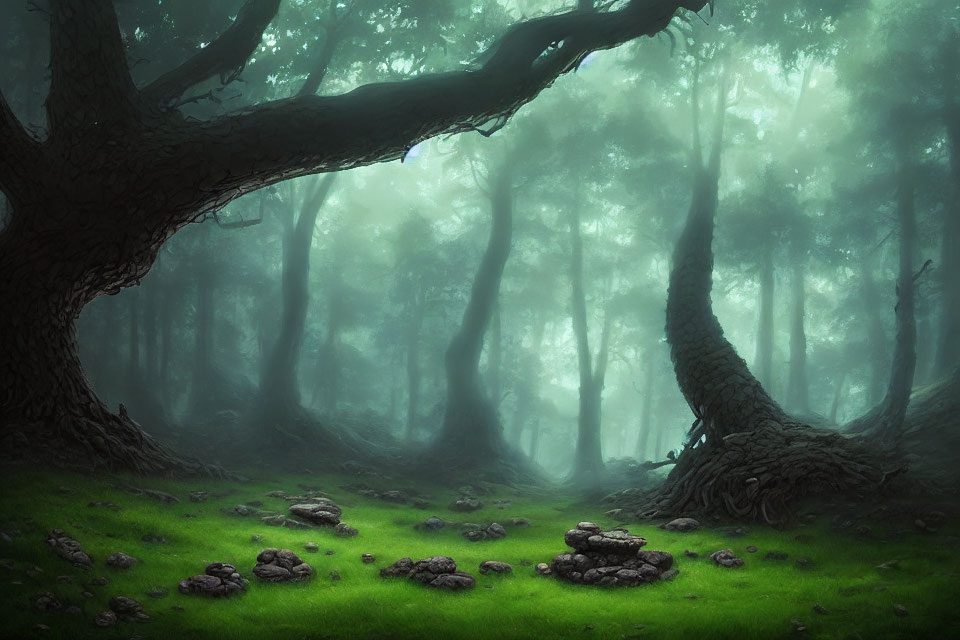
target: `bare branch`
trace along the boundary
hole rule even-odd
[[[144,88],[143,92],[153,104],[166,105],[175,100],[193,86],[217,75],[233,80],[245,65],[247,60],[261,43],[263,31],[275,16],[281,0],[247,0],[239,11],[232,25],[215,40],[178,67],[162,75]]]
[[[82,131],[91,127],[133,120],[138,114],[137,92],[131,78],[116,14],[111,0],[55,0],[51,5],[50,27],[51,43],[50,65],[51,82],[47,105],[48,119],[54,136],[67,131]]]
[[[652,36],[666,27],[679,8],[697,10],[706,5],[706,0],[633,0],[622,9],[609,12],[574,11],[518,23],[502,37],[485,63],[478,69],[423,76],[402,81],[370,84],[336,97],[302,96],[268,103],[202,123],[187,123],[185,133],[200,147],[206,179],[202,187],[230,198],[289,177],[338,170],[398,159],[412,146],[429,138],[512,115],[591,51],[611,48],[642,36]]]

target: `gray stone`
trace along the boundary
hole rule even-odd
[[[94,625],[98,627],[105,628],[116,626],[118,621],[117,615],[112,610],[105,610],[96,614],[93,621]]]
[[[63,530],[55,529],[48,534],[47,542],[58,556],[78,567],[92,567],[92,559],[83,549],[79,542],[66,534]]]
[[[353,537],[359,534],[359,530],[342,522],[341,522],[335,526],[334,532],[336,536],[343,537]]]
[[[253,570],[254,575],[263,582],[276,582],[299,581],[309,578],[313,574],[312,566],[303,562],[292,550],[271,548],[261,551],[257,558],[257,563]]]
[[[444,520],[435,515],[429,518],[422,523],[422,528],[428,531],[434,532],[438,531],[443,528],[446,524]]]
[[[106,564],[109,566],[124,570],[128,569],[139,562],[139,559],[122,552],[114,552],[106,558]]]
[[[288,509],[290,513],[303,519],[313,524],[323,526],[335,526],[340,523],[340,517],[342,514],[342,510],[330,500],[322,499],[318,499],[317,501],[309,503],[291,504]]]
[[[484,503],[475,498],[469,497],[461,497],[450,504],[449,508],[454,511],[461,512],[471,512],[480,509],[484,506]]]
[[[366,553],[361,554],[361,559],[364,564],[371,564],[376,560],[374,555]]]
[[[60,611],[63,607],[63,603],[51,592],[44,592],[37,595],[34,600],[33,606],[36,611],[45,612]]]
[[[660,526],[664,530],[681,532],[685,533],[694,531],[700,528],[700,522],[692,518],[681,517],[673,520]]]
[[[304,549],[308,552],[315,553],[319,551],[319,545],[314,542],[308,542],[304,544]]]
[[[716,565],[728,568],[742,567],[744,564],[743,560],[739,558],[729,549],[723,549],[715,552],[710,556]]]
[[[180,592],[186,594],[196,594],[215,598],[224,597],[243,592],[249,582],[241,577],[233,564],[216,562],[207,565],[204,574],[199,574],[181,581],[177,587]],[[150,592],[151,597],[159,597]]]
[[[136,600],[122,595],[110,597],[108,605],[111,611],[115,613],[120,620],[129,621],[144,621],[149,619],[148,615],[144,613],[143,608],[140,602]]]
[[[511,565],[507,563],[498,561],[484,561],[480,563],[479,568],[480,573],[485,575],[491,573],[501,575],[512,573],[513,570]]]

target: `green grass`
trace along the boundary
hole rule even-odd
[[[7,469],[0,504],[0,530],[20,529],[23,535],[0,545],[0,557],[15,561],[13,569],[1,568],[0,637],[103,638],[485,638],[779,638],[788,637],[869,639],[947,637],[949,628],[959,629],[960,564],[948,529],[936,535],[912,533],[901,542],[890,542],[879,527],[866,542],[818,523],[786,532],[749,524],[750,535],[733,539],[709,528],[692,534],[667,533],[647,524],[626,523],[632,532],[648,537],[648,548],[673,552],[681,574],[672,582],[615,590],[580,587],[536,576],[531,565],[564,551],[563,533],[579,520],[593,520],[606,527],[621,524],[603,516],[603,508],[578,505],[563,497],[523,496],[506,487],[485,498],[488,507],[469,515],[447,511],[453,491],[419,486],[435,506],[426,511],[364,498],[338,488],[343,484],[372,480],[330,476],[292,476],[246,483],[125,478],[98,478]],[[253,578],[245,595],[215,601],[177,593],[176,583],[214,561],[233,562],[248,579],[258,551],[267,546],[293,549],[315,568],[314,578],[302,584],[258,584]],[[358,538],[336,538],[329,529],[282,530],[220,511],[246,501],[263,500],[263,509],[284,510],[286,502],[263,495],[274,488],[298,493],[297,483],[322,486],[344,509],[343,521],[361,529]],[[467,593],[438,592],[401,580],[381,580],[377,571],[403,555],[417,559],[437,554],[449,555],[478,579],[477,588]],[[436,534],[415,530],[414,525],[434,513],[449,521],[491,522],[522,515],[533,522],[528,529],[508,528],[507,539],[471,544],[450,527]],[[94,629],[91,620],[113,594],[138,598],[152,619],[145,623],[123,623],[118,630]],[[81,542],[96,562],[92,572],[79,571],[53,554],[43,541],[51,528],[61,528]],[[81,606],[83,615],[33,612],[33,596],[42,591],[54,592],[68,605]],[[165,504],[115,488],[117,482],[170,492],[181,499],[180,504]],[[714,567],[707,554],[721,548],[731,548],[747,562],[742,570]],[[504,578],[480,576],[476,566],[487,559],[511,562],[515,574]],[[122,550],[143,560],[126,573],[104,566],[106,555]],[[188,502],[186,493],[199,488],[223,495],[198,504]],[[789,552],[790,560],[778,563],[762,558],[769,549]],[[158,600],[144,595],[154,585],[170,588],[170,596]],[[91,500],[110,500],[123,508],[119,511],[86,506]],[[163,535],[169,542],[160,546],[140,541],[148,532]],[[793,564],[798,555],[813,558],[815,567],[804,571]],[[875,565],[898,558],[901,568],[881,572]],[[106,587],[84,586],[99,575],[111,579]],[[895,617],[892,605],[904,604],[910,616]],[[322,551],[307,554],[302,545],[315,540]],[[499,497],[513,502],[503,511],[491,504]],[[375,554],[375,564],[361,564],[360,553]],[[684,558],[684,548],[700,552],[700,559]],[[794,631],[793,618],[807,626],[803,634]],[[51,628],[40,635],[32,628],[39,622]],[[817,602],[829,611],[825,616],[811,610]],[[808,543],[793,540],[801,532],[813,537]],[[71,584],[57,584],[56,576],[72,576]],[[335,569],[343,579],[334,582],[328,575]],[[83,590],[94,592],[93,600],[80,597]],[[747,545],[759,546],[759,553],[746,553]],[[250,542],[253,534],[263,535],[263,542]]]

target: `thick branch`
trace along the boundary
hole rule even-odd
[[[83,131],[105,124],[128,121],[138,114],[137,92],[130,75],[116,14],[111,0],[56,0],[52,2],[50,20],[51,49],[50,60],[51,82],[47,105],[48,118],[54,136],[66,130]]]
[[[39,144],[31,138],[17,118],[0,92],[0,188],[15,207],[23,198],[28,196],[31,179],[39,168],[40,150]]]
[[[333,171],[402,158],[410,147],[433,136],[475,129],[488,121],[508,118],[561,75],[570,71],[591,51],[612,48],[644,35],[652,36],[666,27],[679,8],[699,10],[707,3],[703,0],[633,0],[622,9],[608,12],[574,11],[519,23],[503,36],[481,68],[420,77],[402,81],[367,85],[343,95],[332,97],[302,96],[268,103],[204,123],[191,124],[188,133],[200,144],[208,172],[203,187],[231,198],[282,179],[319,172]]]
[[[326,28],[325,38],[318,57],[313,68],[299,91],[297,95],[311,95],[316,94],[327,73],[339,40],[342,19],[338,19],[336,13],[337,0],[331,0],[329,8],[329,21]],[[355,2],[350,8],[356,7]]]
[[[247,60],[261,43],[263,31],[275,16],[279,8],[280,0],[247,0],[239,11],[233,23],[215,40],[181,65],[159,77],[144,88],[144,92],[152,103],[165,105],[178,98],[191,87],[219,74],[224,79],[235,76],[245,65]]]

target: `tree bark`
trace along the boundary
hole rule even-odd
[[[807,343],[805,331],[805,271],[806,251],[801,247],[795,247],[792,255],[793,267],[791,286],[792,299],[790,329],[790,360],[787,399],[787,408],[794,413],[801,415],[810,415],[809,386],[807,372]]]

